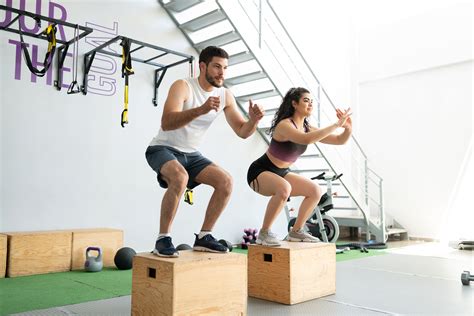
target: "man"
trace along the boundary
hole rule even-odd
[[[160,186],[167,189],[162,200],[160,222],[160,232],[155,245],[154,254],[164,257],[177,257],[179,254],[172,242],[170,235],[171,226],[176,213],[179,202],[186,188],[191,189],[202,183],[212,186],[214,190],[208,205],[200,233],[196,235],[193,250],[224,253],[228,251],[227,247],[220,244],[212,235],[212,230],[216,222],[229,200],[232,189],[232,178],[227,172],[203,156],[197,149],[205,133],[211,124],[220,113],[224,112],[226,120],[235,133],[242,138],[247,138],[255,132],[258,122],[263,116],[263,109],[249,100],[249,121],[245,120],[237,109],[235,99],[230,91],[223,87],[224,79],[228,64],[228,53],[222,49],[214,46],[204,48],[199,57],[199,65],[200,73],[198,78],[189,78],[175,81],[170,88],[168,96],[164,106],[161,125],[158,135],[152,140],[146,152],[146,157],[149,164],[157,174]]]

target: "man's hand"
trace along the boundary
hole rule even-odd
[[[220,97],[218,96],[210,96],[206,101],[201,107],[203,110],[203,114],[206,114],[212,110],[218,111],[220,107]]]
[[[249,114],[249,118],[252,122],[256,124],[263,118],[264,114],[263,106],[262,108],[259,104],[254,104],[252,100],[249,100],[249,108],[248,112]]]

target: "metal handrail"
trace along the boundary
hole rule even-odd
[[[271,4],[270,5],[270,0],[266,0],[267,3],[272,12],[287,36],[287,37],[291,42],[302,60],[307,67],[309,71],[313,77],[320,86],[324,94],[334,109],[336,109],[336,107],[326,91],[315,74],[314,73],[312,69],[300,51],[290,35]],[[351,139],[352,138],[364,157],[365,158],[367,158],[367,156],[363,150],[359,143],[353,135],[351,135]]]

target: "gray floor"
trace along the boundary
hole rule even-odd
[[[336,294],[307,302],[289,306],[257,299],[249,298],[248,303],[248,315],[387,315],[474,315],[474,284],[463,286],[460,281],[460,275],[462,271],[467,270],[474,271],[474,260],[473,253],[468,251],[457,251],[444,255],[424,253],[420,255],[420,248],[413,248],[417,255],[410,254],[410,250],[403,253],[394,253],[337,263]],[[122,297],[18,314],[18,315],[130,315],[131,296]]]

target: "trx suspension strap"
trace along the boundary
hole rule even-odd
[[[128,124],[128,99],[129,81],[128,79],[129,75],[133,75],[134,73],[131,62],[132,62],[131,58],[130,49],[131,44],[129,38],[123,38],[123,39],[120,45],[122,46],[122,78],[125,78],[124,99],[124,109],[121,116],[121,125],[123,128],[125,124]]]
[[[193,190],[188,188],[186,188],[186,190],[184,194],[184,201],[189,204],[192,205],[194,204],[193,194]]]
[[[19,25],[19,31],[22,51],[23,51],[27,66],[31,72],[37,76],[42,77],[46,74],[52,62],[54,54],[56,47],[56,24],[51,24],[39,35],[45,35],[49,43],[48,46],[48,50],[45,57],[43,64],[43,69],[39,70],[33,66],[29,53],[26,47],[27,44],[24,42],[23,35],[21,29],[20,22]],[[35,18],[37,25],[40,26],[40,20],[37,18]]]
[[[78,85],[77,78],[78,61],[79,39],[79,25],[76,24],[74,31],[73,53],[73,63],[72,74],[73,80],[69,86],[67,93],[68,94],[74,94],[79,93],[81,92],[80,85]]]

